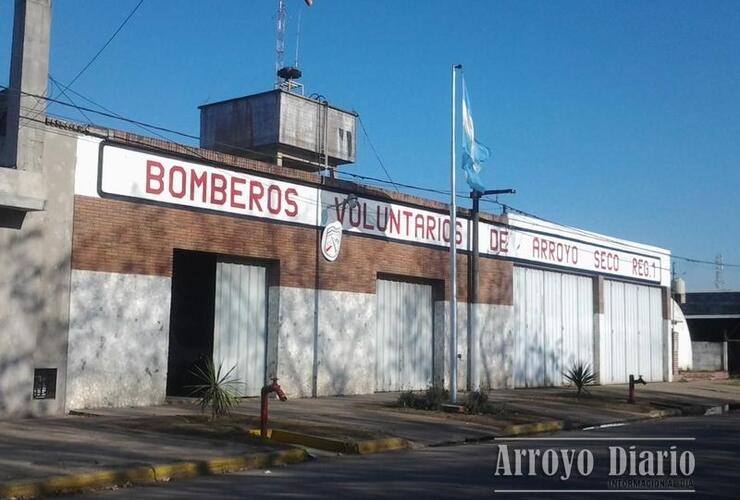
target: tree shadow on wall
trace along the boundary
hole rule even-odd
[[[65,297],[69,289],[69,254],[64,254],[55,259],[52,252],[43,251],[47,243],[36,219],[26,218],[24,230],[5,225],[0,226],[0,264],[3,270],[3,280],[0,284],[4,311],[0,316],[0,415],[35,415],[53,414],[58,411],[56,403],[34,405],[33,411],[30,403],[33,395],[33,368],[58,368],[56,401],[63,401],[63,379],[66,368],[64,361],[67,349],[66,337],[68,308]]]

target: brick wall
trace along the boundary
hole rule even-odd
[[[193,210],[168,208],[149,204],[76,196],[75,201],[72,264],[75,269],[168,276],[172,273],[172,250],[176,248],[273,261],[279,266],[279,281],[282,286],[374,293],[378,273],[400,275],[445,282],[449,269],[449,254],[447,250],[406,244],[345,233],[339,258],[332,264],[317,256],[317,240],[320,236],[320,229],[201,212]],[[483,257],[480,263],[480,281],[479,302],[492,304],[512,304],[512,263]],[[458,299],[467,301],[468,254],[458,254]]]

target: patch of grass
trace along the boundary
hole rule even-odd
[[[422,392],[416,391],[407,391],[400,394],[397,403],[401,408],[409,408],[425,410],[439,410],[442,404],[449,400],[449,393],[446,389],[435,387],[431,387]]]
[[[258,416],[234,413],[213,421],[206,415],[184,415],[138,418],[127,420],[116,424],[130,430],[136,430],[188,436],[196,436],[223,441],[243,443],[251,445],[266,444],[248,433],[248,429],[259,429],[260,421]],[[283,430],[336,439],[342,439],[355,441],[388,437],[386,433],[357,429],[338,429],[332,426],[324,426],[308,422],[270,420],[269,427]],[[267,442],[272,447],[284,447],[280,443]]]

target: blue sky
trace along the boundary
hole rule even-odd
[[[396,181],[444,189],[449,187],[449,120],[450,64],[463,63],[478,135],[494,152],[481,177],[488,187],[515,187],[519,193],[505,200],[513,206],[558,222],[667,248],[676,254],[710,260],[721,252],[726,262],[740,263],[740,62],[740,4],[736,1],[508,1],[316,0],[309,10],[301,0],[288,0],[287,61],[293,60],[298,12],[302,11],[300,61],[307,93],[320,92],[336,105],[359,111],[373,142]],[[126,27],[72,88],[122,115],[197,135],[199,127],[198,105],[270,89],[274,80],[276,0],[146,0]],[[62,83],[70,81],[114,31],[139,0],[58,0],[54,1],[50,74]],[[0,83],[7,84],[12,20],[12,0],[0,0]],[[690,289],[713,288],[714,267],[676,261]],[[385,177],[365,139],[360,137],[357,163],[346,170],[376,177]],[[740,289],[740,268],[725,268],[727,286]],[[75,111],[55,105],[50,111],[82,121]],[[131,126],[97,117],[94,121],[126,130]]]

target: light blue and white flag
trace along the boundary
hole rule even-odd
[[[471,189],[483,193],[485,189],[480,180],[479,175],[481,168],[480,164],[491,156],[490,149],[476,140],[475,135],[475,130],[471,112],[470,104],[464,78],[463,76],[462,83],[463,96],[462,101],[463,150],[462,167],[465,174],[466,180]]]

